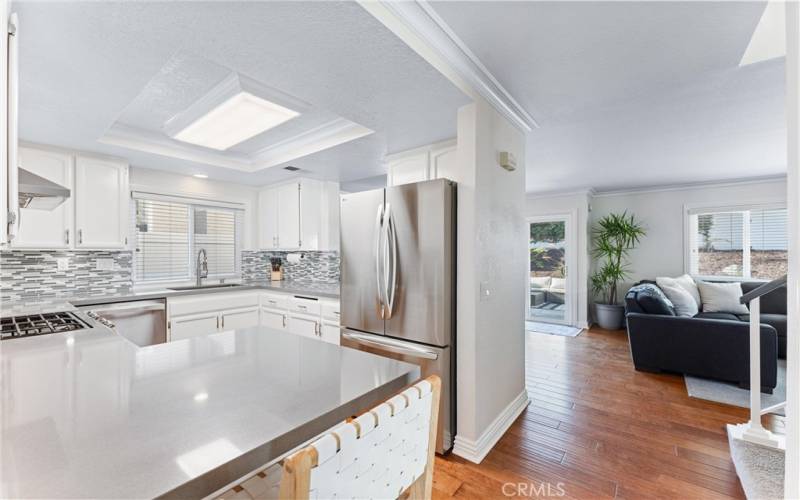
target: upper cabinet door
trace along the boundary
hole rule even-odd
[[[388,166],[388,186],[394,186],[424,181],[430,179],[429,164],[429,151],[425,151],[412,154],[396,159],[390,160]]]
[[[127,238],[129,205],[128,182],[128,165],[122,162],[111,160],[78,156],[76,162],[75,203],[76,207],[76,248],[112,249],[125,247]]]
[[[456,170],[458,165],[457,160],[457,148],[456,144],[448,144],[448,145],[430,150],[431,166],[431,179],[440,179],[438,178],[454,179],[458,178]]]
[[[275,188],[263,189],[259,194],[259,248],[264,249],[273,249],[278,247],[278,225],[279,211],[277,193]]]
[[[17,248],[40,249],[50,249],[69,248],[74,235],[70,234],[72,223],[73,205],[75,197],[73,187],[73,159],[71,155],[60,152],[24,147],[19,147],[19,165],[33,173],[68,188],[73,191],[68,199],[53,210],[46,210],[25,208],[19,210],[20,215],[18,236],[12,240],[12,246]]]
[[[282,249],[298,249],[301,245],[300,218],[300,194],[299,183],[296,182],[276,187],[279,210],[278,229],[278,246]]]

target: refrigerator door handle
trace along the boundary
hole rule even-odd
[[[342,337],[355,342],[369,345],[393,353],[432,360],[438,359],[438,353],[419,347],[387,339],[383,339],[377,340],[367,335],[354,332],[342,332]]]
[[[384,317],[385,302],[383,296],[383,291],[384,289],[382,275],[382,258],[381,244],[383,229],[383,204],[379,204],[377,211],[375,225],[375,268],[377,284],[378,304],[381,318]]]
[[[393,315],[397,276],[397,240],[395,223],[390,204],[387,202],[385,219],[384,223],[386,228],[385,235],[386,233],[386,249],[387,261],[386,265],[387,269],[385,278],[386,284],[386,291],[385,295],[388,309],[386,319],[390,319]]]

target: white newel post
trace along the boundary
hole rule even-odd
[[[800,260],[800,6],[797,1],[787,1],[785,5],[786,11],[786,83],[787,149],[788,218],[789,254],[789,264],[787,284],[788,313],[787,324],[787,383],[785,475],[784,496],[788,499],[800,499],[800,337]]]

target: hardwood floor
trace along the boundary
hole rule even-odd
[[[658,375],[634,371],[625,332],[594,329],[573,338],[526,332],[526,373],[530,404],[480,465],[476,465],[455,456],[437,457],[434,475],[434,498],[502,498],[515,497],[612,498],[703,498],[744,498],[729,452],[725,424],[746,422],[749,415],[746,409],[691,398],[687,396],[682,376]],[[782,432],[783,418],[769,416],[763,422],[774,431]]]

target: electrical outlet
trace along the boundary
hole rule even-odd
[[[113,270],[114,263],[113,259],[109,258],[97,258],[96,261],[96,270]]]
[[[492,296],[492,291],[490,287],[490,283],[487,281],[481,281],[480,284],[480,301],[484,302],[491,300]]]
[[[56,259],[57,265],[57,270],[60,271],[64,271],[68,270],[69,264],[69,259],[67,258],[58,258]]]

